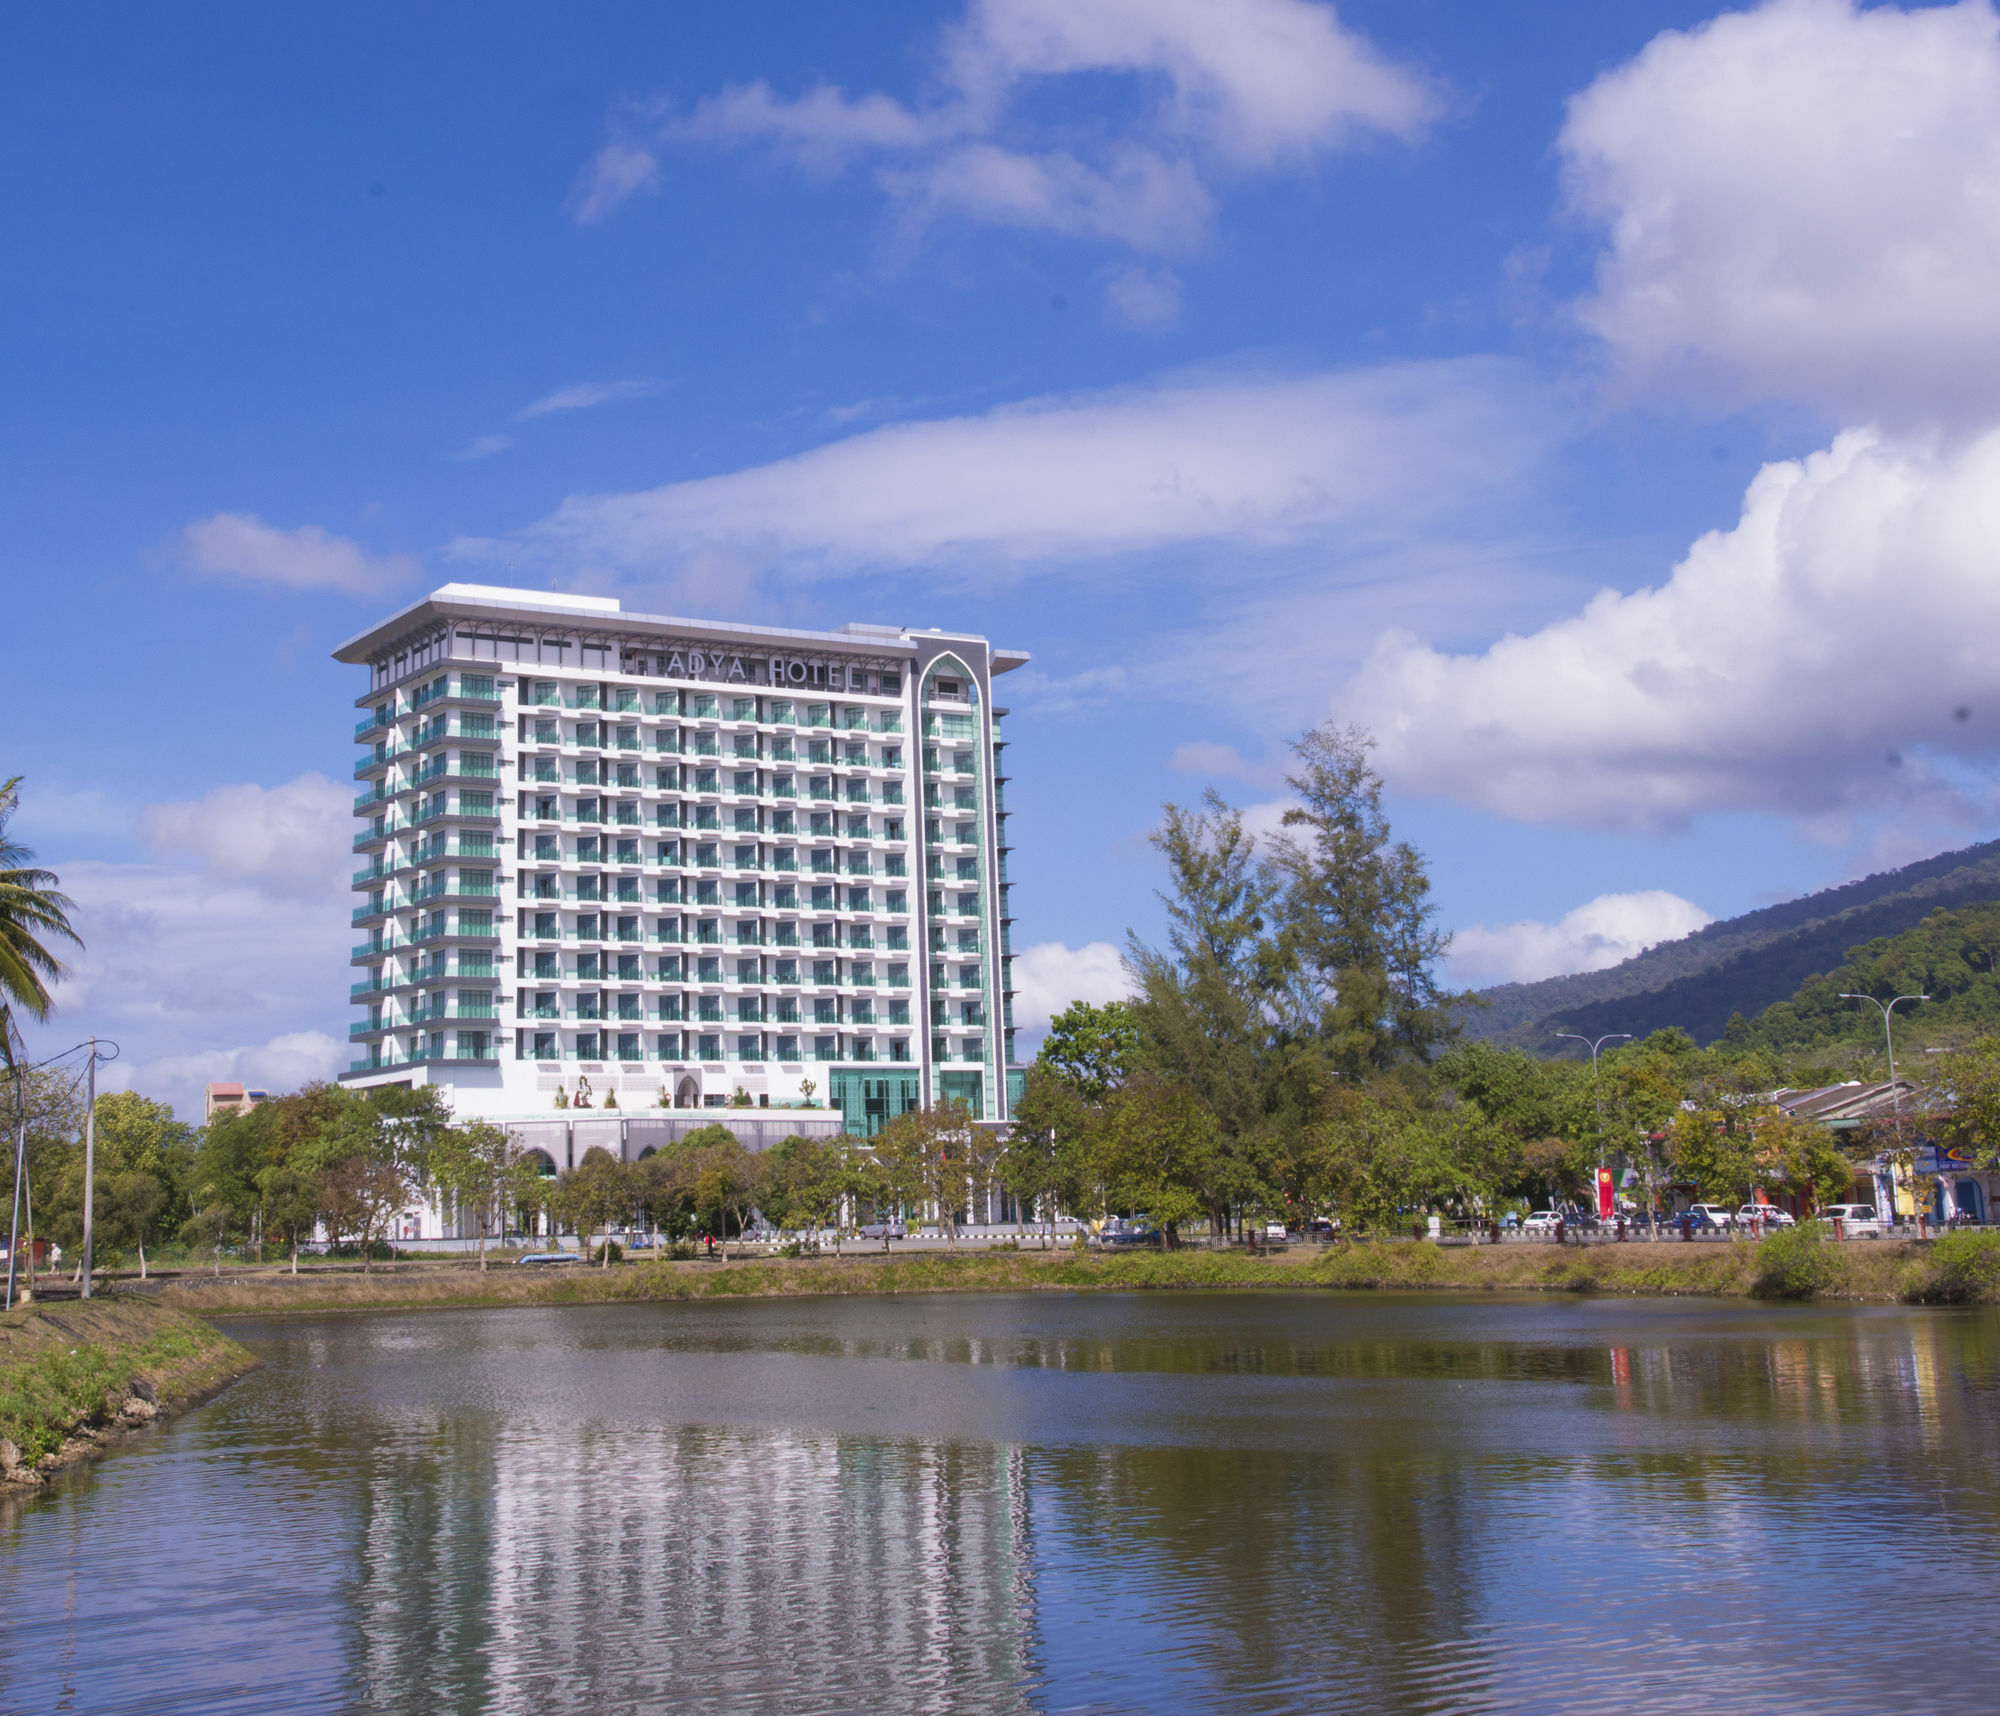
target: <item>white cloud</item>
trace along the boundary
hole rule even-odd
[[[514,421],[526,421],[545,415],[593,408],[608,403],[654,396],[662,391],[663,383],[648,379],[628,379],[608,382],[589,382],[567,385],[542,396],[514,413]]]
[[[1654,945],[1693,933],[1713,920],[1701,908],[1667,891],[1650,890],[1603,895],[1573,910],[1554,923],[1523,921],[1497,928],[1474,926],[1454,932],[1450,953],[1452,980],[1475,987],[1507,982],[1533,982],[1546,977],[1599,970],[1619,963]]]
[[[348,884],[354,823],[349,789],[311,772],[272,789],[250,784],[220,786],[198,800],[148,806],[140,818],[141,835],[157,852],[193,855],[213,877],[244,881],[277,898],[322,903],[343,898]]]
[[[1172,754],[1168,765],[1175,772],[1210,778],[1231,778],[1250,779],[1265,773],[1249,764],[1233,746],[1214,741],[1202,740],[1181,745]]]
[[[475,462],[508,450],[515,445],[513,438],[503,434],[486,434],[477,437],[453,457],[459,462]]]
[[[44,1033],[97,1034],[118,1041],[131,1087],[172,1096],[184,1117],[199,1117],[200,1067],[217,1067],[212,1077],[234,1077],[244,1045],[281,1043],[304,1033],[330,1043],[346,1012],[343,974],[351,938],[343,910],[345,889],[310,900],[285,897],[247,879],[235,880],[156,865],[71,861],[60,865],[64,888],[78,903],[74,919],[86,945],[55,992],[59,1016]],[[318,1076],[334,1063],[324,1054],[309,1069]],[[267,1060],[259,1076],[275,1078],[281,1068]],[[147,1081],[155,1075],[166,1083],[157,1090]]]
[[[1774,0],[1654,39],[1634,60],[1604,75],[1573,99],[1560,144],[1572,208],[1608,229],[1609,246],[1582,314],[1633,379],[1751,398],[1782,394],[1873,419],[1987,410],[2000,380],[2000,17],[1988,0],[1913,10],[1841,0]]]
[[[1182,306],[1181,281],[1172,271],[1133,267],[1114,274],[1106,283],[1107,303],[1115,316],[1134,328],[1151,331],[1170,326],[1179,319]]]
[[[1670,828],[1703,811],[1741,808],[1809,818],[1921,803],[1928,814],[1976,815],[1993,795],[1973,767],[2000,754],[2000,585],[1992,559],[2000,534],[2000,430],[1961,444],[1852,430],[1806,460],[1767,465],[1750,485],[1738,525],[1700,538],[1661,588],[1599,593],[1580,613],[1473,655],[1444,655],[1405,634],[1386,634],[1335,706],[1378,733],[1383,771],[1397,787],[1448,795],[1521,820]]]
[[[312,525],[286,530],[266,524],[252,514],[218,513],[185,527],[181,544],[182,560],[197,575],[266,584],[294,590],[327,589],[360,596],[378,596],[416,576],[415,561],[405,556],[372,557],[353,542]]]
[[[879,160],[882,187],[921,217],[951,212],[979,220],[1109,238],[1144,248],[1183,248],[1200,238],[1211,215],[1210,177],[1299,163],[1368,135],[1413,140],[1437,113],[1437,95],[1424,78],[1390,64],[1327,6],[1287,0],[974,0],[962,18],[944,32],[937,102],[915,109],[879,92],[853,96],[824,84],[789,100],[760,82],[726,88],[678,119],[657,108],[619,115],[619,137],[597,158],[578,206],[578,219],[597,219],[627,196],[658,183],[659,149],[671,143],[768,144],[824,174],[864,157]],[[1053,138],[1024,115],[1023,95],[1057,79],[1134,79],[1141,113],[1123,135],[1081,125]]]
[[[658,189],[659,161],[650,148],[626,138],[608,143],[593,160],[579,185],[572,204],[576,220],[583,224],[592,224],[602,219],[636,193]]]
[[[1512,365],[1499,360],[1461,360],[1300,377],[1210,376],[1025,402],[975,416],[881,427],[760,468],[622,495],[570,497],[551,517],[504,544],[461,542],[454,551],[475,556],[541,554],[566,566],[647,576],[709,556],[809,577],[882,569],[1050,565],[1073,577],[1093,558],[1227,541],[1238,549],[1336,543],[1344,554],[1366,543],[1433,531],[1518,486],[1551,438],[1555,415]]]
[[[99,1076],[111,1088],[136,1090],[153,1099],[170,1103],[183,1120],[198,1124],[204,1112],[203,1087],[210,1083],[239,1082],[275,1093],[293,1091],[310,1082],[333,1079],[354,1057],[346,1044],[320,1030],[283,1032],[263,1043],[165,1055],[145,1062],[116,1062]]]
[[[1032,1034],[1044,1030],[1051,1019],[1075,1001],[1085,1001],[1095,1005],[1130,997],[1132,990],[1119,949],[1107,942],[1092,942],[1074,950],[1059,941],[1031,946],[1015,956],[1013,968],[1016,991],[1013,1014],[1018,1027]]]

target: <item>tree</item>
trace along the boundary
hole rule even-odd
[[[1433,970],[1449,947],[1449,936],[1435,927],[1426,866],[1413,846],[1393,839],[1381,802],[1383,782],[1369,760],[1375,741],[1359,727],[1338,728],[1329,723],[1303,734],[1292,746],[1299,767],[1286,781],[1302,802],[1286,811],[1272,857],[1281,923],[1277,948],[1289,985],[1296,1032],[1316,1042],[1332,1066],[1349,1079],[1406,1062],[1427,1062],[1459,1032],[1458,1014],[1471,999],[1440,988]]]
[[[1076,1000],[1053,1018],[1035,1064],[1058,1077],[1087,1102],[1100,1102],[1129,1075],[1138,1039],[1138,1028],[1129,1004],[1115,1000],[1100,1007]]]
[[[1166,945],[1156,948],[1129,936],[1126,965],[1138,995],[1128,1007],[1137,1032],[1136,1061],[1157,1077],[1193,1088],[1216,1117],[1224,1142],[1225,1159],[1218,1166],[1213,1223],[1224,1232],[1230,1208],[1257,1197],[1263,1184],[1271,1117],[1295,1049],[1279,1035],[1274,997],[1281,973],[1265,925],[1274,885],[1256,861],[1254,840],[1244,831],[1241,815],[1211,791],[1196,811],[1169,804],[1151,841],[1169,868],[1169,887],[1159,893],[1168,921]]]
[[[757,1206],[777,1227],[813,1231],[836,1224],[843,1193],[843,1158],[846,1139],[823,1141],[793,1134],[755,1159]],[[839,1235],[835,1225],[835,1244],[838,1251]]]
[[[34,854],[8,834],[8,825],[18,805],[21,777],[17,775],[0,784],[0,1060],[10,1067],[15,1064],[18,1033],[14,1009],[37,1021],[46,1020],[53,1006],[47,983],[62,976],[66,969],[45,943],[59,938],[81,948],[81,939],[67,918],[75,903],[57,891],[58,876],[33,864]]]
[[[892,1118],[876,1139],[876,1155],[889,1182],[898,1187],[906,1201],[912,1198],[934,1206],[949,1246],[956,1247],[958,1206],[971,1192],[973,1126],[969,1105],[955,1098],[933,1106],[907,1111]]]
[[[608,1270],[611,1250],[610,1227],[619,1217],[631,1215],[637,1200],[633,1179],[623,1163],[602,1147],[592,1147],[577,1168],[559,1177],[556,1200],[566,1219],[573,1223],[587,1252],[589,1234],[603,1228],[602,1263]]]
[[[1336,1208],[1346,1228],[1364,1230],[1392,1227],[1405,1213],[1425,1210],[1451,1195],[1467,1196],[1469,1175],[1449,1155],[1449,1132],[1402,1078],[1379,1078],[1360,1085],[1342,1080],[1329,1089],[1318,1117],[1308,1131],[1308,1181],[1316,1197],[1325,1197]]]
[[[258,1177],[263,1234],[275,1234],[289,1247],[291,1272],[296,1275],[301,1245],[312,1238],[325,1200],[320,1175],[297,1167],[277,1163],[262,1170]]]
[[[1756,1135],[1757,1160],[1765,1172],[1816,1209],[1830,1202],[1845,1202],[1854,1177],[1854,1164],[1831,1129],[1810,1120],[1771,1112],[1759,1122]]]
[[[1101,1181],[1094,1156],[1094,1139],[1103,1119],[1101,1106],[1086,1101],[1069,1080],[1039,1059],[1027,1069],[1022,1097],[1012,1107],[1012,1125],[997,1171],[1021,1208],[1047,1209],[1049,1222],[1044,1243],[1053,1244],[1053,1220],[1058,1202],[1074,1210],[1101,1206]]]
[[[145,1245],[152,1236],[166,1201],[166,1189],[154,1175],[144,1172],[112,1173],[99,1177],[95,1190],[94,1211],[95,1240],[109,1250],[121,1253],[128,1247],[137,1250],[142,1280],[146,1279]]]
[[[1747,1197],[1758,1176],[1752,1135],[1744,1114],[1724,1108],[1684,1110],[1675,1116],[1668,1141],[1669,1163],[1681,1178],[1694,1185],[1702,1201],[1738,1202]]]
[[[341,1154],[324,1174],[322,1210],[331,1233],[353,1236],[361,1248],[365,1273],[371,1273],[373,1248],[384,1239],[396,1217],[411,1203],[412,1190],[399,1162],[388,1152],[356,1150]]]
[[[199,1137],[196,1129],[176,1119],[170,1106],[132,1091],[100,1093],[96,1103],[96,1142],[98,1173],[107,1175],[144,1174],[158,1182],[163,1194],[162,1218],[183,1218],[186,1191],[194,1166]]]
[[[1112,1095],[1100,1135],[1101,1173],[1110,1205],[1128,1212],[1148,1212],[1161,1229],[1167,1249],[1178,1248],[1180,1228],[1192,1222],[1213,1204],[1213,1178],[1220,1158],[1220,1126],[1202,1098],[1189,1086],[1142,1075]]]
[[[430,1178],[456,1211],[471,1215],[477,1227],[479,1269],[487,1269],[486,1236],[500,1221],[511,1190],[515,1190],[517,1165],[523,1154],[516,1135],[482,1119],[463,1127],[447,1126],[430,1141]]]
[[[726,1260],[729,1256],[728,1239],[728,1217],[735,1215],[739,1236],[755,1192],[755,1171],[749,1154],[726,1128],[717,1127],[700,1129],[722,1133],[726,1141],[717,1141],[683,1151],[692,1199],[698,1211],[714,1211]],[[701,1133],[689,1134],[690,1142]]]

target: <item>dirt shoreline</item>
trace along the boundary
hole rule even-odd
[[[116,1295],[84,1301],[35,1302],[0,1315],[0,1504],[35,1494],[57,1475],[210,1398],[257,1366],[251,1353],[195,1315],[150,1297]]]
[[[1289,1250],[1272,1256],[1195,1250],[1116,1254],[991,1250],[897,1255],[871,1251],[821,1258],[622,1263],[606,1270],[580,1265],[527,1269],[498,1264],[483,1273],[456,1263],[405,1264],[371,1274],[264,1271],[185,1276],[152,1288],[149,1297],[200,1316],[495,1306],[955,1292],[1271,1289],[1380,1291],[1549,1292],[1736,1298],[1779,1296],[1760,1272],[1756,1245],[1638,1242],[1577,1248],[1531,1245],[1460,1248],[1402,1241]],[[1928,1247],[1919,1242],[1873,1241],[1827,1247],[1826,1268],[1814,1297],[1857,1302],[1922,1302],[1926,1297]]]

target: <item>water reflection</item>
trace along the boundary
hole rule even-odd
[[[944,1299],[440,1314],[243,1325],[270,1365],[247,1384],[0,1526],[0,1709],[705,1710],[1569,1710],[1986,1708],[1961,1665],[1995,1643],[1991,1584],[2000,1537],[1989,1459],[2000,1424],[2000,1327],[1986,1314],[1624,1303],[1310,1297]]]

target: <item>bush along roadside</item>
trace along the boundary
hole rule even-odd
[[[2000,1302],[2000,1234],[1984,1232],[1955,1232],[1942,1235],[1931,1245],[1927,1258],[1913,1267],[1905,1296],[1920,1303],[1960,1304]]]
[[[15,1490],[36,1488],[54,1472],[96,1452],[119,1431],[140,1427],[163,1414],[185,1409],[255,1367],[250,1353],[199,1319],[155,1302],[107,1300],[28,1306],[0,1316],[0,1483]]]

